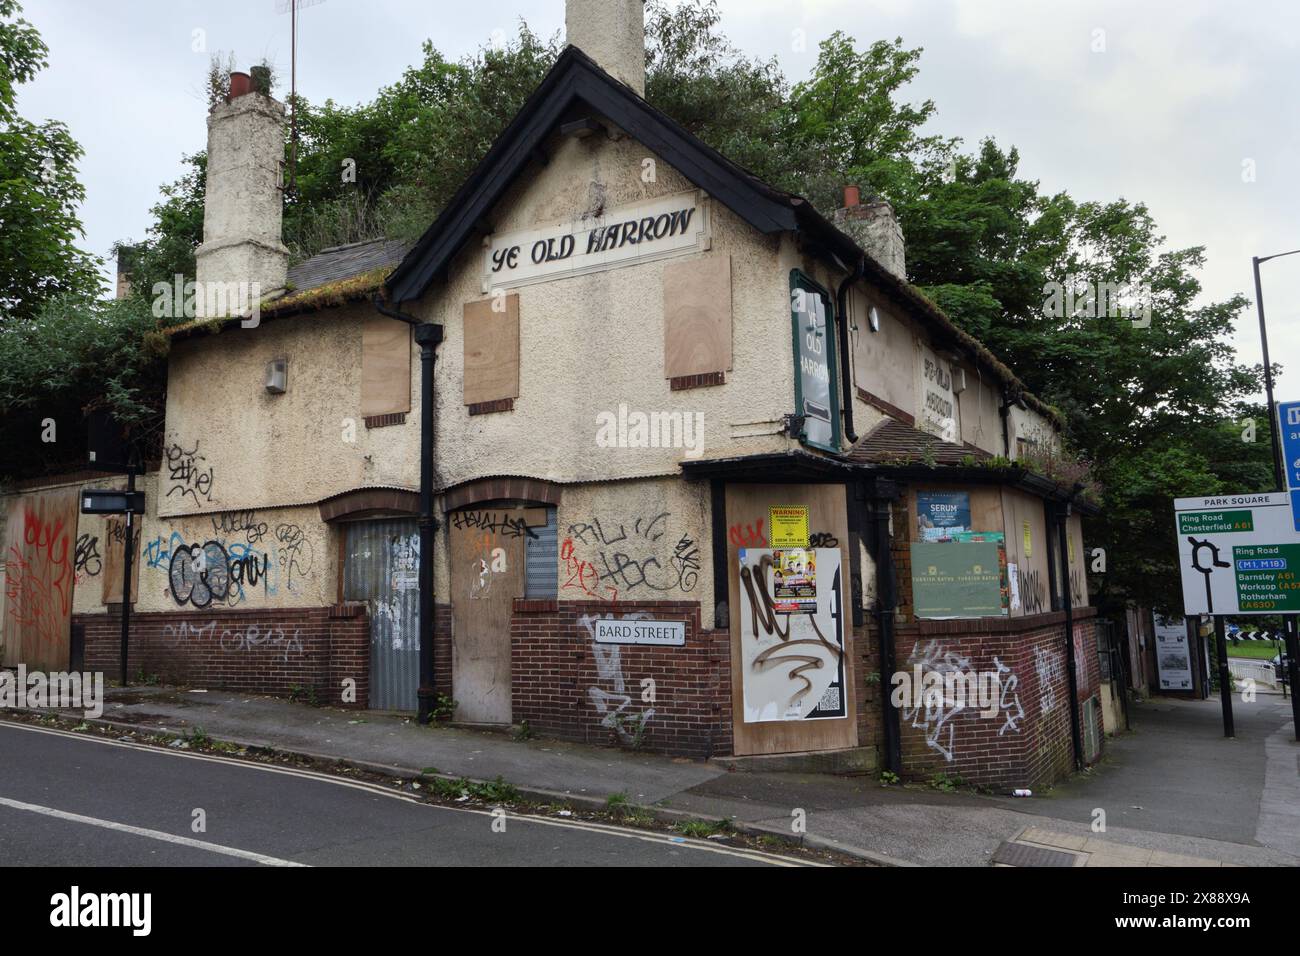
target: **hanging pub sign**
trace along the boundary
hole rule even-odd
[[[692,253],[709,249],[709,226],[707,209],[698,192],[692,191],[607,210],[598,218],[585,218],[534,229],[493,235],[485,240],[483,286],[484,293],[500,287],[513,287]]]

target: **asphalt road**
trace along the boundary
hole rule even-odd
[[[495,832],[490,811],[435,806],[414,801],[376,785],[304,771],[114,741],[0,721],[0,866],[477,866],[748,866],[789,865],[789,858],[679,837],[586,822],[507,815],[504,832]],[[196,833],[191,825],[201,809],[205,830]]]

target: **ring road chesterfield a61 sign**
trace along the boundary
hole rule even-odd
[[[1287,493],[1262,493],[1175,499],[1175,516],[1185,613],[1230,615],[1300,613],[1300,534],[1296,530]]]

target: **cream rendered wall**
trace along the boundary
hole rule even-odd
[[[881,297],[855,287],[849,295],[850,327],[850,341],[856,385],[915,417],[917,413],[917,382],[919,378],[913,328]],[[858,397],[853,389],[855,423],[860,416],[868,417],[875,408]],[[874,305],[880,318],[880,330],[872,333],[869,323],[869,310]]]
[[[974,367],[966,367],[967,389],[958,396],[961,426],[961,440],[997,457],[1005,455],[1001,416],[999,410],[1001,402],[998,383],[991,379],[981,377],[981,373]]]
[[[1017,456],[1017,438],[1023,438],[1035,442],[1043,449],[1060,450],[1060,436],[1053,424],[1036,411],[1011,404],[1009,419],[1010,457],[1014,460]]]
[[[1067,521],[1068,545],[1067,558],[1069,562],[1069,579],[1072,583],[1072,593],[1075,606],[1089,606],[1090,600],[1087,577],[1088,556],[1084,549],[1082,529],[1082,517],[1078,514],[1072,514]]]
[[[521,475],[563,482],[622,477],[678,474],[688,448],[602,448],[596,442],[599,414],[619,411],[676,412],[703,417],[703,459],[784,450],[794,443],[778,434],[782,416],[795,410],[786,253],[781,239],[763,237],[715,200],[704,198],[711,219],[712,247],[702,255],[731,257],[733,310],[733,359],[726,385],[672,392],[663,373],[663,270],[667,259],[519,287],[520,383],[513,411],[470,417],[462,401],[464,303],[482,300],[483,247],[469,246],[454,260],[446,286],[435,286],[422,301],[404,305],[411,314],[445,325],[438,358],[438,478],[444,487],[487,475]],[[629,137],[614,141],[599,133],[585,139],[555,137],[549,164],[533,169],[504,197],[491,216],[495,232],[502,233],[569,221],[650,198],[688,191],[691,184],[661,160],[656,162],[654,183],[641,179],[648,152]]]
[[[136,612],[308,607],[335,603],[337,582],[337,547],[330,528],[321,521],[316,507],[268,508],[246,513],[159,518],[154,507],[166,473],[151,473],[136,482],[145,491],[147,511],[142,520],[140,558],[132,573],[139,580]],[[251,583],[251,574],[242,585],[233,585],[224,599],[214,597],[206,608],[197,607],[191,599],[180,603],[172,593],[170,577],[171,557],[181,547],[199,548],[211,541],[219,543],[231,559],[256,563],[257,584]],[[102,569],[93,575],[87,567],[74,576],[73,612],[79,614],[105,613],[101,592],[107,559],[106,519],[102,516],[80,515],[77,534],[96,541]],[[120,481],[95,481],[95,487],[123,486]]]
[[[712,628],[714,607],[709,484],[662,478],[567,486],[557,510],[557,528],[561,551],[558,583],[560,600],[643,601],[648,600],[701,602],[701,626]]]
[[[359,486],[386,485],[418,489],[419,418],[418,390],[405,424],[367,430],[361,418],[361,320],[375,313],[367,302],[270,321],[250,330],[239,327],[174,343],[170,358],[166,415],[166,454],[162,463],[158,510],[165,516],[312,503]],[[265,363],[280,356],[288,359],[287,391],[278,396],[264,389]],[[418,349],[413,345],[413,376],[418,376]],[[209,485],[193,477],[211,473]]]

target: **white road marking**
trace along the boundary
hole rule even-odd
[[[67,821],[85,824],[207,851],[248,860],[267,866],[300,867],[307,865],[258,853],[150,829],[64,811],[53,808],[0,797],[0,806],[36,813]]]
[[[282,774],[360,790],[432,809],[491,816],[491,810],[428,803],[418,797],[379,784],[349,779],[321,772],[268,765],[239,759],[172,749],[75,732],[0,719],[0,727],[5,727],[72,738],[76,740],[126,748],[154,754],[220,763],[242,768]],[[823,866],[827,865],[765,852],[718,845],[702,840],[677,837],[673,835],[579,820],[567,820],[524,814],[509,814],[508,820],[601,833],[608,835],[694,850],[700,850],[780,866]],[[281,865],[303,865],[289,863]]]

